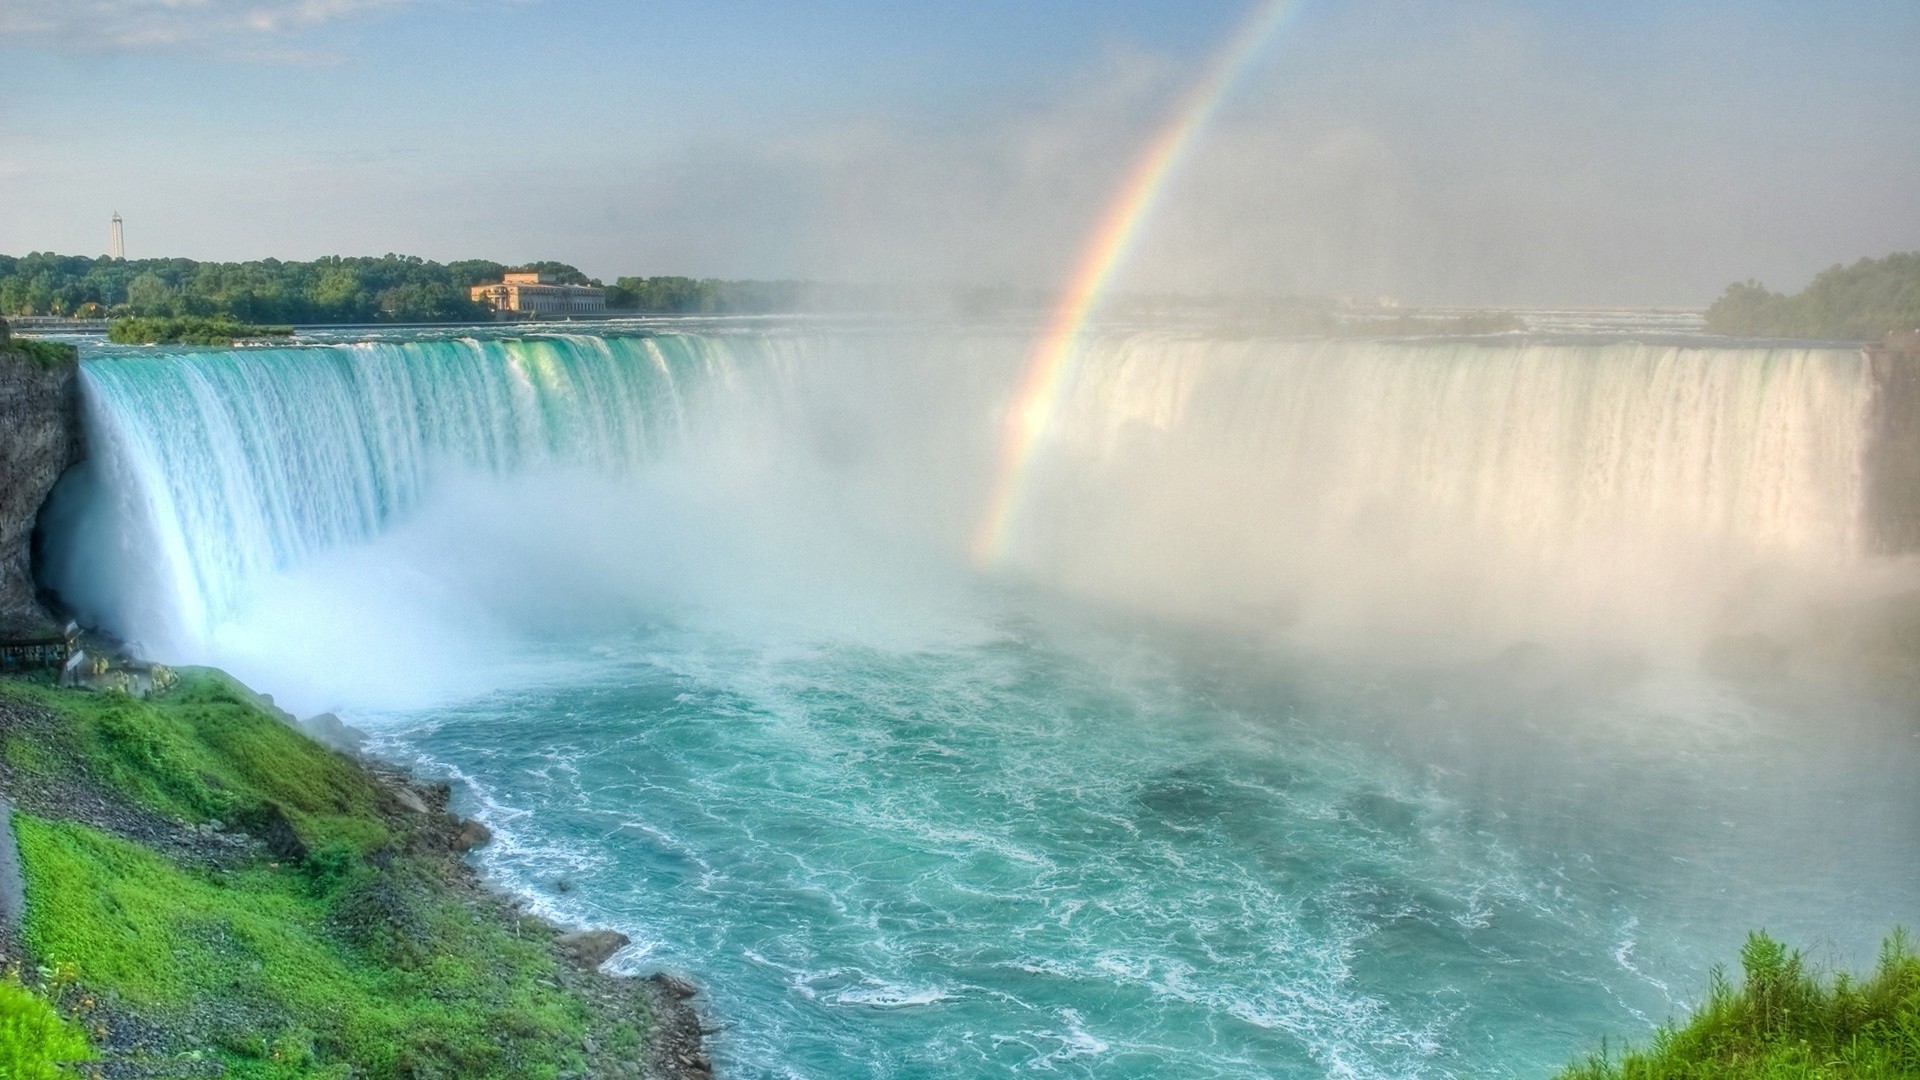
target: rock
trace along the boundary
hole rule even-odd
[[[631,942],[625,934],[605,929],[578,931],[562,935],[555,943],[562,955],[580,967],[591,970],[597,968],[615,953]]]
[[[648,977],[648,980],[671,998],[677,1000],[685,1000],[695,997],[699,991],[693,983],[681,977],[665,972],[658,972]]]
[[[369,739],[367,733],[345,723],[335,714],[329,712],[320,714],[300,723],[301,729],[315,740],[339,750],[358,753]]]
[[[310,852],[278,805],[268,803],[247,813],[239,824],[263,843],[272,854],[285,861],[294,862],[304,861]]]
[[[490,842],[492,838],[491,830],[483,824],[475,820],[468,819],[461,822],[458,830],[450,843],[454,851],[465,852]]]
[[[84,456],[79,406],[77,363],[45,367],[0,347],[0,627],[42,628],[52,623],[38,603],[30,565],[31,537],[42,507],[62,474]]]
[[[403,784],[396,784],[389,788],[389,792],[395,803],[411,813],[423,815],[429,813],[429,808],[422,798],[409,787]]]

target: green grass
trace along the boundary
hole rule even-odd
[[[0,747],[0,753],[12,766],[43,774],[85,776],[160,814],[189,821],[244,821],[278,810],[309,849],[343,841],[365,853],[391,839],[377,812],[380,791],[360,768],[269,715],[252,693],[218,672],[188,669],[172,692],[151,701],[113,693],[81,693],[23,681],[0,682],[0,692],[42,704],[66,721],[53,731],[14,732]]]
[[[10,769],[47,781],[95,785],[170,818],[248,823],[276,811],[298,834],[309,854],[299,859],[263,853],[217,868],[176,863],[158,852],[73,821],[14,814],[29,898],[22,938],[35,962],[73,972],[78,985],[202,1046],[242,1080],[306,1077],[418,1080],[560,1076],[584,1067],[580,1049],[591,1018],[584,1003],[564,991],[545,934],[521,929],[472,897],[445,851],[420,840],[425,820],[412,814],[383,819],[377,783],[358,766],[275,719],[251,693],[216,672],[186,671],[174,691],[152,701],[0,679],[0,693],[45,706],[57,721],[13,728],[0,749]]]
[[[63,1080],[74,1075],[60,1067],[64,1064],[89,1060],[94,1056],[85,1038],[76,1026],[61,1018],[51,1004],[12,979],[0,979],[0,1076],[16,1080]]]
[[[550,986],[554,963],[545,949],[475,915],[422,880],[402,881],[363,866],[324,880],[303,867],[256,865],[231,873],[186,871],[141,847],[77,824],[15,815],[30,898],[23,936],[42,962],[72,965],[82,985],[111,990],[128,1005],[206,1035],[237,1077],[356,1074],[375,1078],[554,1076],[570,1063],[586,1027],[581,1007]],[[209,994],[228,1004],[209,1007]]]
[[[1896,931],[1884,946],[1876,972],[1862,981],[1843,974],[1828,981],[1811,974],[1802,956],[1762,933],[1752,933],[1742,951],[1743,985],[1736,990],[1721,972],[1715,971],[1707,999],[1684,1025],[1663,1027],[1644,1050],[1629,1049],[1615,1057],[1603,1052],[1560,1073],[1558,1080],[1905,1080],[1920,1076],[1920,965],[1904,932]]]

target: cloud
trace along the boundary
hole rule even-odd
[[[280,48],[279,43],[295,35],[334,23],[366,17],[437,0],[0,0],[0,38],[42,39],[68,51],[85,52],[169,49],[236,48],[241,58],[299,62],[315,60],[314,54]]]

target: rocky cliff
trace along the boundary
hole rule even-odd
[[[30,561],[31,539],[38,513],[62,472],[81,458],[83,450],[78,403],[78,365],[71,349],[51,349],[41,342],[30,348],[9,340],[0,319],[0,634],[36,629],[49,619],[36,600]]]
[[[1920,331],[1890,334],[1883,342],[1865,348],[1874,383],[1870,420],[1872,434],[1864,469],[1868,521],[1875,550],[1889,554],[1909,554],[1920,550]]]

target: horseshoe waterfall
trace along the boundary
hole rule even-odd
[[[1858,348],[1714,344],[1688,337],[1301,339],[1108,328],[1083,342],[1013,492],[1004,556],[983,565],[969,547],[997,484],[1004,420],[1023,373],[1027,336],[991,327],[796,322],[598,334],[393,333],[371,340],[196,352],[92,349],[81,373],[89,453],[41,518],[41,584],[79,616],[161,660],[222,666],[303,717],[329,710],[372,734],[372,751],[455,783],[457,801],[495,829],[483,870],[551,917],[619,928],[635,942],[613,964],[701,972],[725,1027],[711,1045],[726,1076],[999,1076],[1016,1069],[1102,1077],[1544,1075],[1605,1030],[1638,1030],[1687,1008],[1750,925],[1868,957],[1887,926],[1920,919],[1920,864],[1910,858],[1920,740],[1882,682],[1914,617],[1903,469],[1886,448],[1891,386]]]

